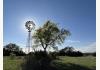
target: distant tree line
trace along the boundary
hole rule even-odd
[[[88,55],[96,56],[96,52],[90,53],[82,53],[81,51],[77,51],[72,47],[68,46],[62,49],[57,52],[50,52],[50,55],[54,58],[56,58],[56,56],[71,56],[75,57],[82,56],[90,56]],[[25,52],[23,52],[21,48],[17,45],[12,43],[8,43],[10,44],[5,45],[3,49],[3,56],[10,56],[12,53],[16,55],[17,56],[25,56],[26,55]],[[44,54],[43,51],[37,51],[35,52],[31,52],[28,54],[34,54],[34,55],[38,54],[39,57],[40,55],[40,57]]]
[[[93,53],[83,53],[85,57],[86,56],[95,56],[96,58],[96,52],[91,52]]]
[[[59,54],[57,55],[64,56],[83,56],[83,53],[81,51],[77,51],[72,47],[68,47],[70,46],[64,48],[60,50],[59,49]]]
[[[96,52],[90,53],[84,53],[80,51],[75,50],[73,47],[68,46],[62,49],[57,52],[52,52],[50,53],[53,57],[58,56],[70,56],[74,57],[87,56],[96,56]]]
[[[25,51],[24,53],[20,47],[19,49],[19,46],[15,44],[11,43],[8,44],[3,47],[3,56],[10,56],[11,53],[12,55],[12,53],[16,55],[17,56],[24,56],[25,55]]]

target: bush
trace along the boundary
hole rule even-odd
[[[34,57],[35,55],[36,59],[39,59],[48,57],[48,54],[46,52],[42,51],[38,51],[34,52]]]
[[[92,55],[96,57],[96,53],[95,51]]]
[[[59,50],[59,55],[61,56],[65,56],[67,54],[65,52],[61,50],[60,52]]]
[[[25,56],[26,54],[22,51],[14,51],[4,48],[3,49],[3,56],[10,56],[11,52],[12,53],[16,54],[16,56]]]
[[[57,56],[58,56],[58,52],[50,52],[49,55],[52,59],[58,59]]]
[[[3,56],[9,56],[11,52],[12,51],[4,48],[3,49]]]
[[[58,55],[63,56],[73,56],[74,57],[83,56],[83,53],[79,51],[69,51],[65,52],[63,51],[59,51]]]
[[[48,70],[49,67],[52,60],[52,59],[49,54],[43,51],[37,51],[35,52],[30,54],[26,56],[25,62],[22,66],[24,67],[22,67],[23,69],[21,70]]]
[[[63,56],[83,56],[83,53],[79,51],[74,51],[76,50],[72,47],[68,47],[70,46],[66,47],[60,50],[58,55]]]

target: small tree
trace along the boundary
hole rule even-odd
[[[55,49],[57,44],[62,44],[64,41],[66,37],[70,35],[70,32],[68,30],[64,29],[61,29],[57,26],[58,25],[50,21],[47,21],[42,27],[38,28],[34,34],[33,33],[34,44],[35,42],[35,47],[40,47],[40,46],[44,49],[45,53],[47,49],[49,47],[51,47]]]

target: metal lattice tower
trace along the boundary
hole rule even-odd
[[[35,27],[35,25],[33,21],[27,21],[25,25],[27,30],[28,30],[28,35],[26,48],[28,48],[28,52],[27,50],[28,54],[30,51],[31,46],[32,48],[32,38],[31,33],[32,31]]]

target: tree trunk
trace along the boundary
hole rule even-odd
[[[46,52],[46,48],[44,48],[44,52]]]
[[[46,50],[48,45],[46,43],[46,46],[44,47],[44,51],[46,54]]]

